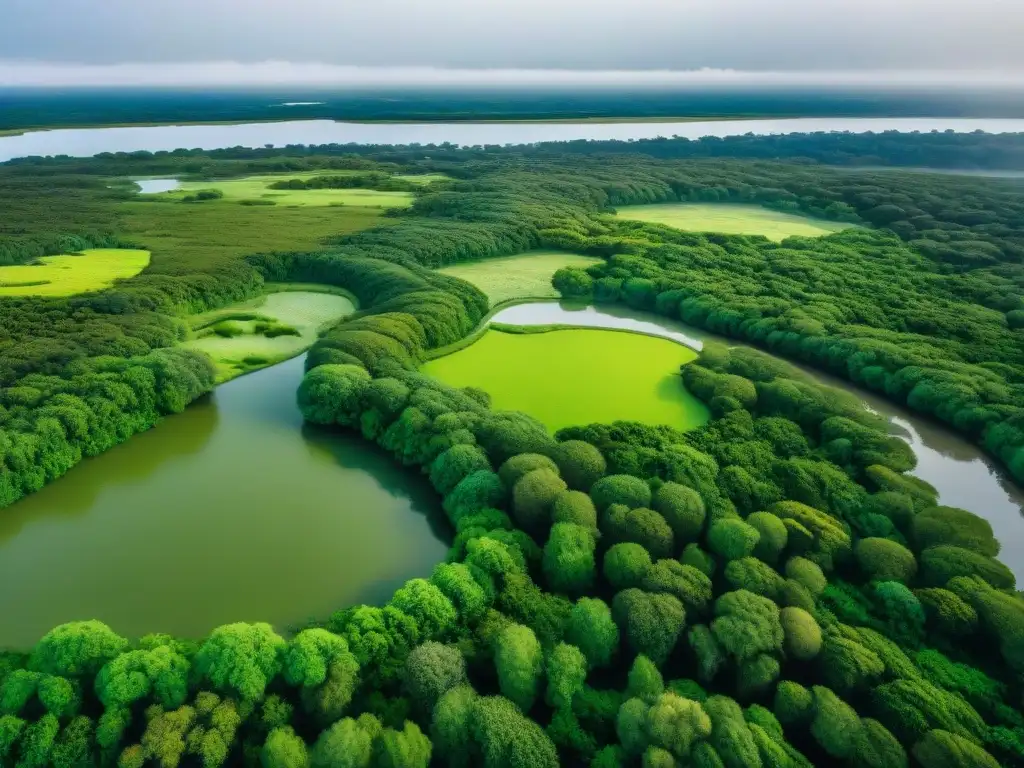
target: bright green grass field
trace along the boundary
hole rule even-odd
[[[617,214],[620,218],[661,224],[684,230],[703,232],[717,232],[726,234],[761,235],[777,242],[794,235],[805,236],[821,236],[849,228],[855,225],[800,216],[772,210],[754,205],[730,204],[707,204],[674,203],[664,204],[626,206],[619,209]]]
[[[495,409],[521,410],[539,419],[553,431],[567,426],[628,420],[667,425],[683,430],[695,428],[709,420],[708,408],[684,388],[679,373],[680,365],[695,360],[697,353],[671,341],[645,335],[608,330],[572,329],[519,335],[489,330],[476,343],[455,353],[426,363],[421,370],[453,386],[476,386],[491,394]]]
[[[558,298],[559,294],[550,283],[557,269],[570,266],[583,268],[599,263],[601,259],[554,251],[535,251],[511,256],[466,263],[440,268],[439,272],[460,278],[480,288],[488,297],[492,306],[508,300],[520,298]]]
[[[89,249],[78,254],[58,255],[39,258],[37,265],[0,266],[0,296],[67,296],[111,287],[115,280],[134,276],[143,270],[150,262],[150,252],[143,250],[121,249]]]
[[[264,296],[192,318],[193,326],[199,328],[200,337],[184,342],[183,346],[205,352],[213,358],[218,367],[218,379],[222,381],[245,372],[295,356],[313,344],[320,329],[353,312],[356,308],[349,298],[337,294],[308,291],[288,291],[271,293]],[[236,316],[245,317],[253,314],[294,327],[301,334],[270,338],[254,332],[255,320],[236,320],[232,321],[245,330],[245,334],[228,338],[215,335],[209,331],[209,326]]]

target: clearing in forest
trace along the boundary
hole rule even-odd
[[[521,410],[537,418],[553,431],[569,426],[626,420],[668,425],[681,430],[692,429],[708,421],[708,408],[683,387],[678,367],[695,359],[698,353],[671,341],[640,334],[609,330],[567,329],[542,332],[512,333],[490,330],[471,346],[423,365],[422,371],[456,387],[474,386],[491,394],[495,410]]]
[[[66,296],[108,288],[118,279],[133,277],[143,270],[150,262],[150,252],[145,250],[125,249],[88,249],[80,253],[41,257],[33,264],[0,267],[0,296]]]
[[[283,290],[191,318],[197,337],[183,343],[186,347],[204,352],[212,357],[218,368],[218,380],[223,381],[244,373],[293,357],[312,345],[320,330],[354,311],[356,306],[347,296],[331,292],[329,287],[309,286],[318,290]]]
[[[816,237],[851,228],[854,224],[812,218],[773,210],[755,205],[733,204],[668,203],[663,204],[624,206],[617,211],[618,218],[661,224],[684,230],[702,232],[713,232],[742,235],[762,235],[771,240],[778,242],[790,236]]]
[[[585,268],[596,263],[601,263],[601,259],[557,251],[534,251],[511,256],[464,263],[441,268],[439,272],[463,279],[481,289],[488,297],[492,306],[514,299],[531,298],[558,298],[560,294],[551,285],[553,274],[560,268],[571,267]]]

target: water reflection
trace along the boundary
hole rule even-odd
[[[871,410],[887,421],[891,432],[910,444],[919,460],[911,474],[929,483],[938,490],[940,503],[969,510],[989,520],[1002,546],[1001,558],[1024,582],[1024,493],[993,460],[977,447],[938,423],[911,412],[874,393],[859,388],[840,378],[798,365],[793,365],[812,380],[847,392],[857,397]],[[590,306],[552,301],[518,305],[498,312],[490,321],[523,325],[567,324],[639,330],[673,339],[699,350],[709,340],[737,346],[736,342],[650,313],[636,312],[615,306]]]

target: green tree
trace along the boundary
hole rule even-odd
[[[413,702],[425,713],[432,712],[436,703],[448,690],[466,683],[466,670],[463,655],[457,647],[442,644],[435,642],[427,642],[412,650],[407,659],[404,679],[405,685]]]
[[[525,626],[512,624],[500,632],[495,643],[495,661],[500,689],[503,695],[513,702],[524,712],[528,712],[532,707],[537,694],[543,670],[543,655],[541,647],[533,630]]]
[[[591,667],[596,668],[606,667],[610,664],[618,649],[620,636],[618,627],[611,615],[611,611],[605,602],[599,599],[583,597],[579,599],[572,609],[566,629],[566,640],[581,650]]]
[[[522,476],[515,484],[513,491],[513,513],[516,520],[521,526],[530,531],[538,531],[546,528],[551,522],[552,508],[557,498],[566,488],[565,482],[551,469],[535,469]]]
[[[425,768],[429,765],[432,752],[432,743],[414,722],[405,721],[402,731],[386,728],[380,733],[373,745],[372,763],[375,768]]]
[[[286,643],[268,624],[255,624],[235,623],[216,628],[199,649],[194,661],[194,669],[201,680],[208,682],[218,690],[237,695],[243,700],[254,702],[262,698],[267,685],[280,670]]]
[[[612,504],[620,504],[632,509],[646,507],[651,503],[651,490],[645,481],[631,475],[620,474],[603,477],[590,488],[590,494],[599,513],[604,513]]]
[[[685,611],[679,600],[672,595],[647,593],[635,588],[618,591],[613,601],[613,614],[631,649],[636,653],[643,653],[657,664],[663,664],[674,648],[685,626]]]
[[[284,726],[273,729],[268,734],[260,753],[260,761],[263,768],[307,768],[309,760],[306,744],[294,731],[291,727]]]
[[[710,550],[717,555],[727,560],[743,558],[752,554],[760,539],[760,534],[756,528],[737,518],[727,518],[715,521],[710,525],[707,536],[707,543]]]
[[[29,660],[29,669],[63,677],[92,677],[109,661],[127,649],[128,641],[117,635],[104,624],[98,621],[85,621],[64,624],[52,629],[35,645]]]
[[[548,654],[545,666],[548,682],[546,697],[547,704],[555,709],[571,707],[573,698],[582,689],[586,679],[588,666],[586,658],[578,647],[564,643],[559,643]]]
[[[552,453],[552,457],[558,467],[562,477],[571,489],[587,492],[604,474],[607,467],[605,458],[597,448],[589,443],[577,440],[567,440],[558,444]]]
[[[310,768],[368,768],[371,762],[373,743],[382,730],[380,722],[371,714],[363,714],[357,720],[347,717],[334,723],[331,727],[322,732],[310,751]]]
[[[654,494],[651,504],[653,509],[661,515],[672,529],[677,544],[693,542],[698,539],[703,528],[706,515],[706,510],[702,497],[693,489],[677,483],[667,482],[662,484]]]
[[[859,566],[869,579],[874,580],[911,583],[917,571],[917,562],[912,552],[897,542],[882,538],[864,538],[857,542],[854,551]]]
[[[588,592],[595,582],[596,568],[594,554],[596,543],[591,530],[571,523],[557,523],[551,527],[550,535],[544,549],[543,568],[548,583],[553,590],[573,595]]]

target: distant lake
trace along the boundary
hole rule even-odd
[[[233,147],[285,146],[291,144],[434,144],[449,143],[466,146],[520,144],[588,139],[593,140],[627,140],[677,136],[693,139],[709,136],[725,137],[747,134],[777,134],[811,132],[952,131],[961,132],[983,131],[993,133],[1024,132],[1024,119],[976,118],[845,118],[840,117],[669,122],[590,122],[568,123],[553,122],[443,123],[355,123],[315,120],[209,125],[177,125],[47,130],[0,137],[0,162],[19,157],[56,155],[89,156],[105,152],[168,151],[180,148],[215,149]]]

